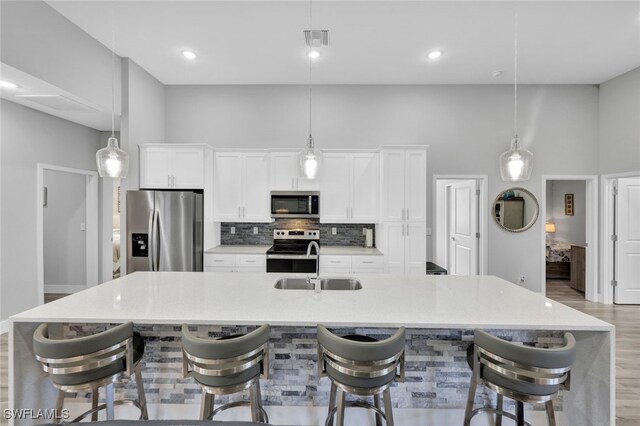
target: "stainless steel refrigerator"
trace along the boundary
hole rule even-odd
[[[188,191],[128,191],[126,195],[127,273],[138,271],[203,271],[203,203],[202,194]]]

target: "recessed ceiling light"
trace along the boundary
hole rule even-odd
[[[190,60],[193,60],[197,58],[197,54],[192,51],[188,50],[183,50],[182,53],[182,55],[186,58]]]
[[[13,89],[20,87],[16,84],[8,81],[0,80],[0,87],[4,88]]]
[[[320,56],[320,52],[316,50],[310,50],[307,54],[309,58],[314,59],[318,59]]]
[[[439,50],[436,50],[432,51],[427,54],[427,58],[431,60],[436,60],[442,57],[443,53],[443,51]]]

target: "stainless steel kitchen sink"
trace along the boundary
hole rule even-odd
[[[355,278],[331,277],[333,278],[321,278],[321,290],[358,290],[362,289],[362,285],[360,281]],[[284,290],[314,290],[314,283],[312,277],[310,282],[306,277],[284,277],[277,280],[273,288]]]

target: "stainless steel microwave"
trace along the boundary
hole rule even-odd
[[[271,218],[319,218],[319,191],[271,191]]]

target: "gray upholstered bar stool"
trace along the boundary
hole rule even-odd
[[[467,360],[473,371],[472,375],[465,414],[464,426],[469,426],[473,416],[482,412],[496,412],[496,425],[501,426],[503,416],[515,420],[518,426],[529,425],[524,419],[524,403],[545,403],[549,426],[555,426],[555,416],[552,398],[562,389],[570,390],[570,369],[575,359],[575,339],[571,333],[565,333],[563,347],[547,349],[530,347],[512,343],[496,337],[482,330],[475,329],[474,344],[469,347],[467,354]],[[480,382],[497,393],[497,408],[483,407],[473,410],[476,387]],[[503,411],[503,397],[516,400],[516,415]]]
[[[187,325],[182,325],[183,362],[183,376],[187,378],[190,374],[203,389],[200,416],[202,420],[211,419],[217,414],[226,409],[242,405],[250,405],[252,421],[269,422],[267,414],[263,408],[259,381],[260,377],[268,378],[268,344],[270,329],[269,325],[263,325],[252,332],[245,335],[224,337],[216,340],[199,338],[190,333]],[[250,396],[249,401],[242,400],[228,403],[221,406],[214,410],[215,395],[225,395],[240,392],[248,388]]]
[[[331,381],[331,388],[329,400],[329,410],[325,425],[332,425],[335,413],[337,426],[344,426],[345,407],[353,406],[375,410],[376,415],[376,424],[381,425],[383,417],[388,426],[394,426],[390,391],[390,386],[395,381],[404,381],[405,330],[403,326],[390,338],[381,341],[365,336],[338,336],[332,333],[321,324],[317,326],[318,349],[318,370],[319,376],[327,375]],[[364,401],[345,402],[345,393],[361,396],[374,396],[374,406]],[[384,411],[382,410],[380,400],[381,394],[384,402]]]
[[[144,342],[138,334],[133,332],[133,323],[129,322],[114,327],[106,331],[89,336],[70,339],[53,339],[49,337],[49,328],[47,324],[42,324],[35,330],[33,338],[33,347],[36,358],[41,364],[44,371],[48,374],[58,391],[56,409],[60,412],[63,408],[65,392],[92,391],[92,408],[71,421],[78,422],[91,414],[93,421],[97,420],[98,411],[105,409],[108,421],[114,419],[114,405],[134,405],[141,411],[140,419],[148,419],[145,394],[139,364],[144,352]],[[138,400],[114,400],[113,384],[123,375],[130,376],[134,372],[138,393]],[[98,393],[100,387],[105,387],[106,404],[98,405]]]

